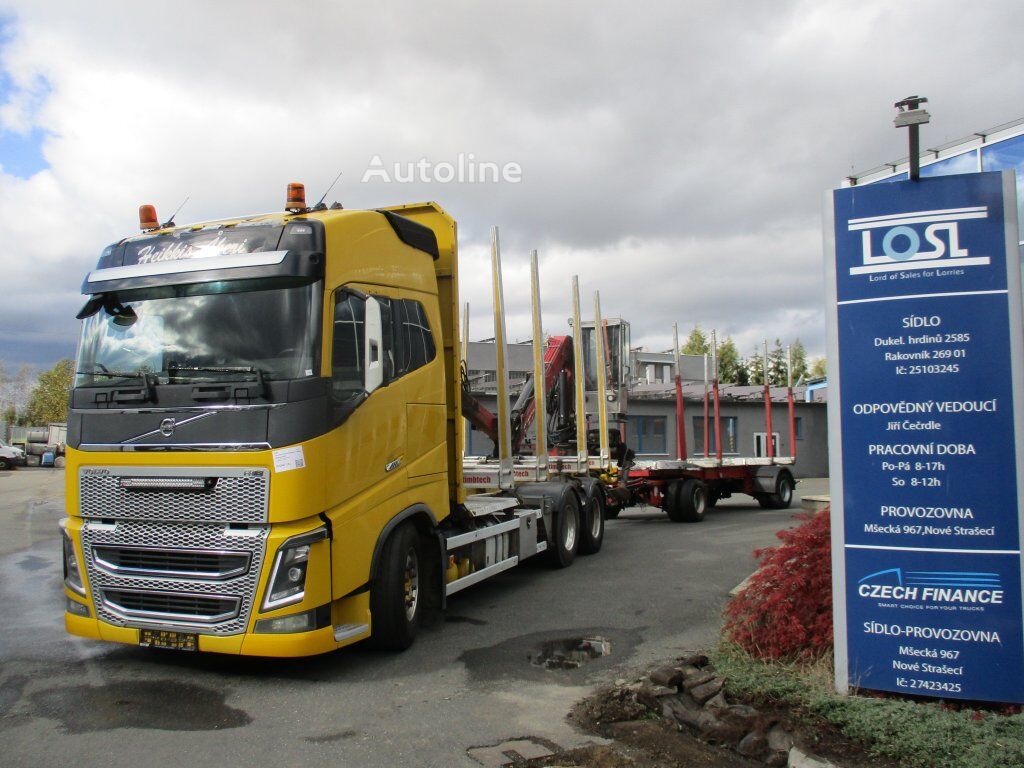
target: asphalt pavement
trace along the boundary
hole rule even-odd
[[[480,767],[466,751],[521,737],[569,749],[596,739],[575,729],[564,719],[573,703],[597,687],[682,651],[714,644],[728,592],[754,569],[753,549],[774,543],[775,532],[792,524],[794,510],[765,511],[742,495],[723,502],[700,524],[674,524],[658,509],[636,507],[609,521],[603,550],[559,572],[532,561],[452,597],[444,618],[424,630],[411,650],[392,656],[356,646],[317,658],[293,660],[254,659],[160,651],[81,640],[63,632],[58,521],[62,514],[63,470],[22,469],[0,474],[0,761],[5,766],[132,767],[152,765],[217,766],[409,766]],[[540,663],[547,651],[570,648],[581,638],[603,638],[610,652],[574,669],[549,669]],[[827,481],[817,480],[800,483],[796,496],[827,492]]]

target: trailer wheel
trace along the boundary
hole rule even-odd
[[[572,565],[580,545],[580,522],[581,518],[579,502],[575,493],[570,491],[562,494],[561,501],[552,514],[552,530],[547,537],[547,558],[550,565],[557,568],[565,568]]]
[[[0,470],[8,470],[13,468],[13,464],[11,460],[10,460],[5,457],[0,457]]]
[[[669,486],[666,509],[669,517],[673,522],[700,522],[704,519],[707,503],[707,486],[702,482],[692,477],[681,481],[675,481]]]
[[[605,514],[606,505],[601,491],[597,490],[590,498],[583,516],[583,523],[581,527],[579,550],[581,554],[587,555],[597,553],[601,548],[603,542]]]
[[[790,507],[794,495],[795,483],[791,475],[787,470],[779,473],[776,479],[775,492],[768,494],[758,494],[757,499],[762,508],[771,509],[785,509]]]
[[[424,588],[423,551],[418,533],[412,523],[405,523],[397,528],[384,545],[380,558],[380,574],[371,587],[370,599],[372,622],[371,642],[377,648],[390,651],[402,651],[412,645],[418,631],[423,606]]]

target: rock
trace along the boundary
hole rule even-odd
[[[692,652],[678,658],[678,661],[684,666],[688,665],[701,668],[707,665],[709,661],[708,657],[705,654],[697,652]]]
[[[706,740],[721,744],[734,745],[745,735],[746,730],[723,721],[712,711],[703,708],[698,717],[697,727]]]
[[[713,677],[708,681],[699,685],[689,688],[688,692],[698,703],[702,705],[722,690],[724,683],[724,678]]]
[[[671,719],[680,725],[697,728],[701,709],[689,696],[684,694],[671,697],[667,697],[662,700],[662,712],[663,716]]]
[[[720,691],[704,703],[704,707],[715,710],[723,709],[729,706],[728,702],[725,696],[724,692]]]
[[[668,696],[673,696],[678,692],[674,689],[663,686],[650,684],[641,687],[636,693],[636,700],[648,708],[657,712],[661,712],[661,698]]]
[[[747,731],[751,731],[756,730],[760,717],[760,713],[754,708],[746,705],[739,704],[729,706],[717,712],[718,717],[725,722],[735,725]]]
[[[756,759],[760,759],[767,753],[768,749],[767,738],[761,731],[752,731],[741,739],[737,746],[737,751],[744,756]]]
[[[649,676],[651,681],[658,685],[673,688],[678,688],[682,682],[684,677],[684,670],[673,667],[661,667],[651,672]]]
[[[833,763],[808,755],[795,746],[790,749],[787,764],[790,768],[837,768]]]
[[[794,741],[792,735],[778,724],[772,726],[767,735],[768,747],[771,752],[785,753],[788,759],[789,750],[794,746]]]
[[[683,674],[682,687],[686,690],[690,690],[694,687],[711,681],[715,677],[712,674],[696,668],[692,667],[683,669]]]

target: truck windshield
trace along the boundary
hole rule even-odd
[[[108,306],[84,320],[77,365],[76,386],[104,386],[153,373],[157,383],[251,379],[255,373],[270,379],[291,379],[319,375],[319,324],[321,283],[277,286],[264,280],[187,286],[169,286],[122,293],[109,298]]]

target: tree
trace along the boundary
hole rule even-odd
[[[771,386],[785,386],[787,382],[788,368],[786,351],[782,346],[780,339],[776,338],[774,346],[768,356],[768,381]]]
[[[744,364],[747,374],[748,383],[751,385],[764,385],[764,361],[760,350],[755,346],[754,353],[746,359]]]
[[[826,357],[816,357],[811,363],[807,374],[809,379],[815,379],[824,378],[827,376]]]
[[[11,375],[4,364],[0,360],[0,421],[5,421],[10,424],[23,420],[25,409],[35,376],[32,367],[26,364],[21,365],[16,374]]]
[[[798,337],[792,344],[790,351],[792,362],[792,374],[794,384],[806,379],[808,374],[808,367],[806,350]]]
[[[696,355],[701,356],[710,352],[710,343],[706,335],[699,325],[695,325],[681,348],[681,353],[688,355]]]
[[[68,407],[68,397],[74,373],[74,362],[69,359],[62,359],[51,368],[40,375],[30,397],[26,412],[27,422],[34,425],[43,425],[53,422],[66,422]]]
[[[718,354],[719,380],[724,383],[745,384],[747,380],[745,371],[740,361],[738,351],[731,337],[727,337],[719,344]]]

